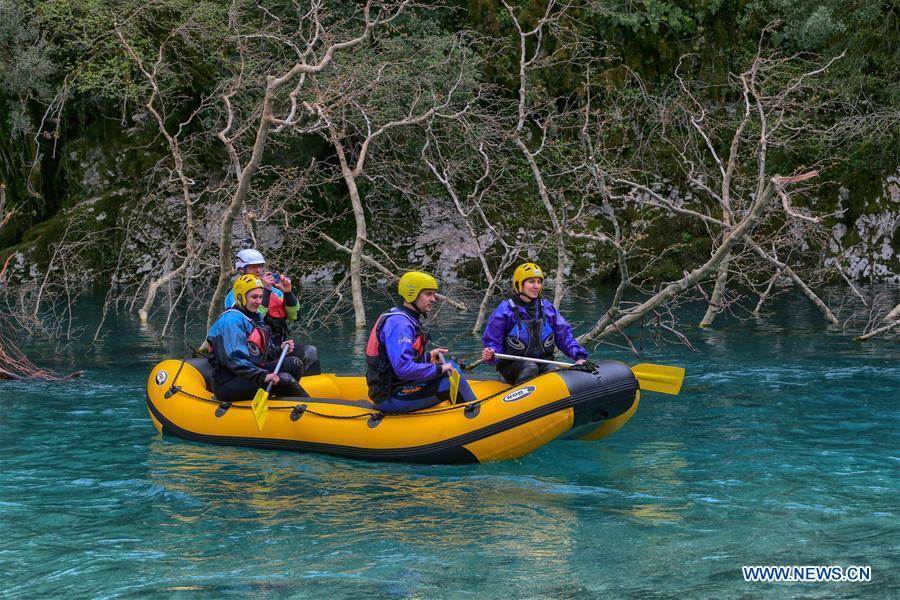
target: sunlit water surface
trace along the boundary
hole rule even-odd
[[[25,346],[36,362],[64,371],[86,370],[81,380],[63,383],[5,382],[0,385],[0,585],[3,597],[518,598],[592,598],[899,597],[900,379],[897,343],[860,343],[825,328],[816,312],[801,299],[782,302],[778,314],[743,323],[720,321],[713,330],[688,332],[700,352],[643,342],[640,360],[612,346],[600,346],[592,356],[685,366],[688,374],[679,397],[647,393],[635,417],[619,432],[600,442],[555,442],[518,461],[466,466],[430,466],[361,462],[319,455],[203,445],[159,436],[148,419],[144,396],[145,377],[156,360],[187,353],[184,328],[161,341],[155,330],[139,330],[129,316],[112,321],[112,333],[95,346],[74,344],[62,349],[32,343]],[[870,565],[872,583],[744,583],[741,565]],[[314,333],[326,370],[362,372],[361,337],[347,324]],[[437,342],[451,342],[460,357],[477,353],[479,341],[464,333],[472,317],[443,310]],[[573,302],[566,311],[583,332],[602,303]],[[189,327],[188,341],[195,343],[200,332]]]

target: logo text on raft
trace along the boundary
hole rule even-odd
[[[503,402],[513,402],[525,397],[531,394],[536,390],[536,386],[528,386],[512,392],[503,397]]]
[[[168,376],[166,371],[159,371],[156,376],[155,379],[156,383],[158,386],[162,386],[167,380]]]

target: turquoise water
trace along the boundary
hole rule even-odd
[[[158,436],[147,415],[143,389],[149,367],[161,357],[185,355],[184,329],[163,341],[124,316],[114,323],[120,332],[96,346],[27,347],[35,361],[62,371],[85,368],[82,380],[64,383],[0,382],[0,596],[14,598],[62,597],[455,598],[600,598],[895,597],[899,596],[900,488],[900,352],[896,343],[859,343],[825,328],[811,307],[799,299],[782,303],[783,314],[745,323],[719,323],[715,330],[689,332],[700,353],[672,345],[657,347],[645,343],[640,360],[615,347],[601,346],[593,356],[685,366],[688,374],[679,397],[646,393],[634,418],[619,432],[600,442],[555,442],[518,461],[455,467],[358,462],[325,456],[202,445]],[[871,583],[744,583],[741,565],[870,565]],[[315,333],[313,340],[325,351],[324,368],[344,372],[362,369],[363,356],[345,351],[362,338],[346,325]],[[452,341],[459,355],[474,353],[479,343],[462,332],[470,317],[444,311],[441,342]],[[600,310],[583,303],[567,311],[575,319]]]

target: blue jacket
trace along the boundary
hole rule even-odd
[[[214,323],[208,333],[207,337],[211,350],[210,358],[217,370],[226,369],[239,376],[263,384],[267,371],[260,366],[265,361],[265,352],[271,352],[268,333],[259,316],[237,309],[231,309],[223,313]],[[251,341],[251,336],[255,339],[264,338],[263,344],[268,346],[263,350],[263,356],[259,356],[260,350]]]
[[[556,347],[566,355],[574,360],[587,359],[588,354],[575,338],[571,326],[552,303],[539,297],[535,302],[540,302],[544,312],[545,321],[553,333]],[[485,328],[482,341],[484,347],[491,348],[496,352],[512,354],[506,347],[506,338],[518,324],[509,301],[504,300],[491,315]],[[514,301],[515,307],[523,321],[531,319],[523,303]],[[496,365],[498,360],[489,361],[489,364]],[[529,342],[525,341],[526,347]]]

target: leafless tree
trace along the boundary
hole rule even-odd
[[[707,297],[710,307],[700,325],[708,326],[716,314],[726,306],[726,286],[729,276],[753,287],[764,281],[762,295],[768,296],[778,279],[786,277],[818,307],[828,320],[837,325],[837,318],[811,287],[779,254],[792,255],[804,242],[821,246],[822,239],[815,234],[823,215],[814,216],[808,208],[796,209],[793,202],[804,194],[805,188],[796,186],[818,175],[815,169],[796,176],[771,175],[767,157],[770,149],[795,143],[809,125],[815,108],[810,102],[814,79],[832,64],[810,65],[797,58],[778,57],[761,49],[748,70],[735,77],[733,84],[742,99],[742,110],[736,124],[704,106],[680,75],[682,102],[660,101],[653,133],[681,158],[683,181],[687,182],[689,193],[681,198],[674,187],[669,192],[656,183],[671,179],[665,174],[624,165],[610,176],[610,165],[598,165],[598,152],[589,144],[594,135],[587,126],[584,131],[586,167],[593,177],[602,209],[612,230],[598,234],[584,231],[570,232],[575,237],[600,242],[617,250],[622,278],[613,306],[582,339],[601,339],[622,332],[627,326],[649,317],[681,295],[702,290],[702,285],[714,274],[713,294]],[[622,228],[613,221],[630,206],[638,206],[670,219],[690,220],[709,231],[714,244],[709,259],[687,271],[681,280],[669,283],[635,306],[621,308],[622,291],[629,280],[628,267],[635,260],[623,246]],[[594,114],[593,123],[603,124],[603,117]],[[757,236],[765,237],[767,249],[756,240]],[[718,149],[724,145],[729,151],[723,158]],[[589,114],[584,123],[592,123]],[[648,97],[648,104],[658,102]]]
[[[196,260],[194,203],[196,194],[192,192],[196,182],[187,175],[185,158],[182,149],[183,134],[190,129],[192,121],[207,108],[206,103],[202,102],[192,111],[186,120],[178,124],[174,131],[170,131],[167,122],[165,101],[161,94],[158,79],[160,69],[164,67],[168,41],[180,35],[180,28],[176,28],[167,35],[159,45],[156,60],[151,67],[146,66],[123,33],[121,28],[117,23],[115,30],[118,39],[134,62],[145,79],[150,91],[145,107],[155,120],[160,133],[166,141],[174,168],[173,180],[178,185],[184,209],[184,246],[180,264],[149,282],[144,303],[138,312],[141,323],[146,323],[158,291],[169,282],[183,276]]]
[[[411,4],[411,0],[396,2],[369,0],[357,13],[355,22],[336,22],[322,2],[313,0],[290,33],[269,33],[242,35],[237,28],[237,7],[233,8],[231,29],[239,52],[243,58],[249,43],[263,39],[286,44],[296,53],[296,59],[291,67],[274,74],[267,74],[262,98],[253,114],[259,115],[251,151],[243,150],[239,144],[243,131],[236,127],[235,97],[244,90],[245,64],[242,59],[241,69],[221,97],[225,114],[225,125],[218,135],[231,160],[231,172],[236,178],[237,184],[222,218],[219,251],[220,272],[215,292],[211,302],[207,321],[210,326],[219,313],[231,272],[232,238],[234,221],[247,196],[251,181],[260,166],[270,133],[275,129],[296,127],[306,115],[299,98],[309,77],[320,74],[330,67],[336,54],[360,46],[372,37],[374,31],[391,23]],[[280,92],[291,84],[293,88],[284,99]]]
[[[529,72],[543,56],[545,49],[542,43],[546,28],[560,14],[564,13],[566,7],[557,5],[556,0],[549,0],[544,13],[532,30],[525,30],[512,7],[504,0],[503,4],[512,21],[517,33],[518,40],[518,56],[519,98],[516,125],[510,137],[526,160],[532,173],[539,197],[547,213],[552,228],[551,232],[556,245],[557,260],[555,281],[554,302],[555,306],[560,306],[566,290],[566,274],[569,267],[566,249],[566,234],[562,220],[553,205],[543,171],[538,163],[538,157],[545,148],[548,140],[549,116],[539,116],[539,112],[529,103]],[[533,127],[539,129],[540,141],[536,149],[528,146],[529,133]]]
[[[324,124],[322,134],[334,149],[338,159],[340,172],[347,189],[355,221],[355,235],[350,256],[350,275],[352,299],[356,326],[361,328],[366,322],[362,291],[363,248],[368,238],[364,201],[358,181],[364,176],[374,145],[398,129],[423,125],[434,119],[456,119],[469,108],[465,100],[459,101],[466,87],[468,50],[459,36],[447,49],[446,54],[430,65],[420,65],[417,46],[387,48],[383,54],[363,55],[347,67],[333,70],[328,77],[316,78],[311,99],[303,104],[306,110]],[[414,74],[414,87],[407,80]],[[451,74],[449,81],[438,75]]]

